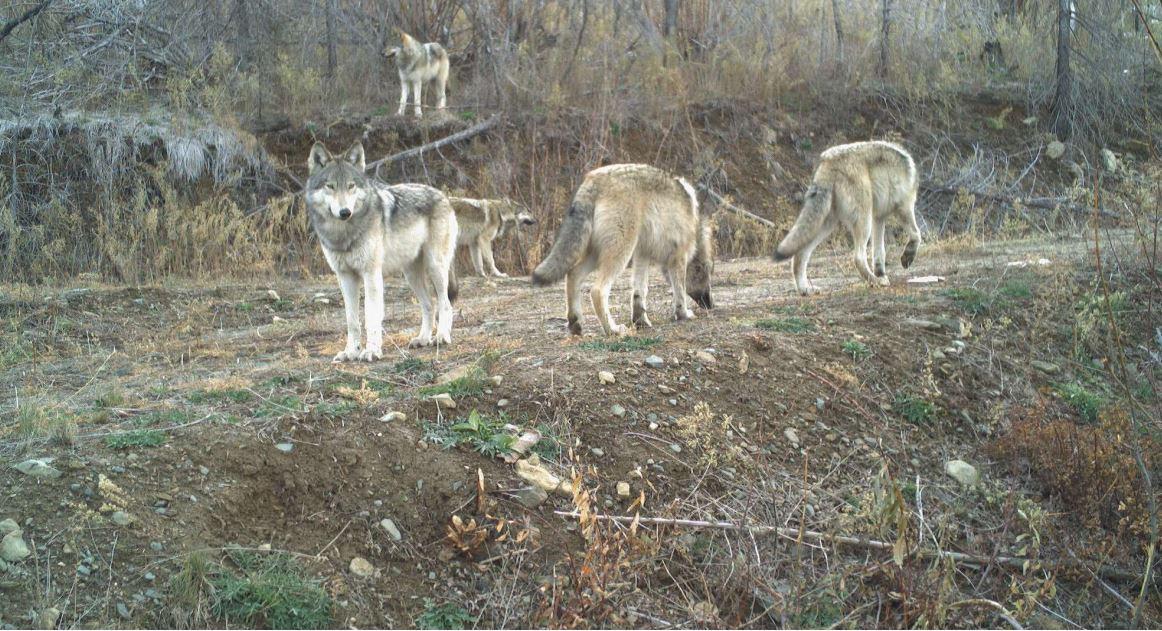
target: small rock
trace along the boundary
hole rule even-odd
[[[291,453],[294,449],[294,443],[286,442],[275,444],[275,448],[284,453]]]
[[[10,518],[0,521],[0,536],[3,536],[15,531],[20,530],[20,528],[16,521]]]
[[[656,422],[650,422],[648,426],[648,428],[652,431],[656,430],[659,428],[659,424]]]
[[[264,543],[260,545],[259,544],[258,549],[264,551],[269,551],[272,549],[272,545],[269,543]]]
[[[350,562],[349,568],[352,574],[362,578],[368,578],[374,575],[375,569],[370,562],[363,558],[356,556]]]
[[[269,299],[276,302],[281,300],[279,294],[273,289],[268,289],[266,293]]]
[[[615,377],[612,372],[608,371],[599,371],[598,374],[599,383],[606,385],[615,383]]]
[[[508,406],[510,402],[508,398],[502,398],[498,400],[496,404],[498,408],[504,408]]]
[[[429,399],[440,407],[450,409],[456,409],[456,403],[449,393],[440,393],[433,396]]]
[[[939,330],[943,327],[940,323],[928,320],[920,319],[904,319],[904,324],[928,330]]]
[[[961,460],[952,460],[945,463],[945,473],[952,477],[965,486],[973,486],[980,482],[980,476],[975,467]]]
[[[933,349],[930,354],[931,358],[935,360],[942,360],[946,359],[946,354],[942,351],[938,349]]]
[[[1101,149],[1101,159],[1103,167],[1108,173],[1112,173],[1116,172],[1118,164],[1118,160],[1115,154],[1110,149]]]
[[[380,521],[380,526],[397,542],[402,540],[402,535],[392,520],[386,518]]]
[[[127,527],[133,523],[133,517],[124,511],[115,511],[110,518],[115,525],[122,527]]]
[[[616,490],[617,496],[624,499],[630,497],[630,486],[628,482],[620,481],[616,485]]]
[[[148,581],[153,582],[156,578],[155,574],[151,572],[146,572],[143,576],[144,580]]]
[[[131,614],[126,604],[122,602],[118,602],[116,605],[116,610],[119,616],[125,619],[131,619]]]
[[[626,414],[626,409],[622,406],[618,404],[614,404],[611,408],[611,413],[618,417],[624,417]]]
[[[838,440],[838,434],[833,432],[831,433],[827,433],[824,438],[828,442],[834,442]]]
[[[672,406],[676,406],[678,403],[677,399],[673,398],[671,398],[666,401]]]
[[[1060,367],[1056,364],[1039,360],[1032,360],[1030,363],[1034,368],[1048,375],[1055,375],[1060,373],[1061,371]]]
[[[43,478],[58,478],[62,475],[60,471],[50,466],[51,458],[44,459],[30,459],[12,466],[17,470],[32,477]]]
[[[1022,123],[1027,126],[1031,126],[1035,125],[1038,121],[1038,117],[1033,116],[1022,119]]]
[[[700,350],[695,353],[695,358],[699,361],[705,364],[714,364],[718,361],[712,354],[704,350]]]
[[[1064,143],[1055,140],[1049,143],[1046,148],[1046,155],[1051,159],[1056,160],[1060,158],[1064,155],[1066,148]]]
[[[793,446],[798,447],[799,445],[799,438],[795,429],[791,427],[789,427],[784,430],[784,435],[788,441],[792,443]]]
[[[667,386],[663,384],[659,384],[658,388],[660,393],[667,395],[675,393],[674,389]]]
[[[681,453],[682,449],[680,445],[676,443],[672,443],[669,448],[672,452],[677,453]]]
[[[652,368],[663,368],[665,364],[664,360],[660,357],[656,355],[650,355],[644,359],[644,364]]]
[[[48,607],[39,614],[37,621],[37,628],[46,631],[51,631],[57,628],[61,615],[61,611],[54,607]]]
[[[503,377],[500,375],[494,375],[489,378],[490,383],[494,386],[500,386],[503,382]]]
[[[407,420],[407,416],[404,412],[398,411],[391,411],[381,416],[379,420],[382,422],[402,422]]]
[[[205,476],[209,475],[210,471],[210,469],[204,466],[199,466],[199,471],[201,475]]]
[[[163,546],[160,542],[152,541],[149,545],[150,549],[154,552],[160,552],[163,550]]]
[[[518,490],[515,494],[518,502],[528,508],[536,508],[548,500],[548,493],[542,488],[535,486],[529,486]]]
[[[815,404],[818,411],[823,411],[825,407],[826,401],[822,398],[816,398]]]
[[[0,559],[10,563],[21,561],[32,553],[23,539],[21,530],[17,530],[7,533],[0,542]]]
[[[592,455],[599,458],[605,455],[604,451],[600,448],[591,448],[590,451]]]

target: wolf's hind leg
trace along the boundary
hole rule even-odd
[[[631,320],[635,327],[644,328],[652,327],[647,314],[648,282],[649,267],[647,263],[635,261],[633,267],[632,310],[632,316]]]
[[[852,233],[854,245],[853,252],[853,259],[859,274],[870,284],[884,286],[888,284],[888,279],[881,277],[877,277],[872,271],[868,264],[868,255],[867,248],[872,236],[872,223],[869,215],[856,221],[852,228]]]
[[[418,333],[409,343],[409,347],[422,347],[431,345],[432,315],[432,304],[429,285],[422,271],[422,264],[414,262],[404,268],[405,277],[414,294],[421,309],[421,322]]]
[[[633,254],[633,243],[622,252],[605,252],[599,259],[596,279],[590,293],[592,302],[600,322],[606,335],[625,335],[628,331],[624,325],[618,325],[614,322],[610,313],[608,303],[611,287],[617,275],[624,270]]]
[[[359,359],[360,342],[362,331],[359,308],[359,277],[355,274],[343,272],[337,273],[343,298],[347,329],[347,337],[345,349],[333,358],[334,362],[354,361]]]
[[[469,245],[469,252],[475,273],[479,276],[487,276],[483,264],[480,246],[477,242],[471,242]]]
[[[435,292],[437,312],[437,331],[436,340],[437,344],[447,345],[451,343],[451,335],[454,313],[448,294],[449,280],[449,270],[452,263],[451,256],[445,257],[429,255],[426,263],[429,280]]]
[[[687,302],[686,281],[686,270],[687,264],[684,257],[680,257],[668,263],[665,274],[670,284],[673,297],[675,319],[679,321],[693,319],[694,315]]]
[[[567,320],[570,333],[574,335],[582,335],[581,315],[582,303],[580,285],[595,267],[595,261],[592,256],[588,256],[567,273],[566,282]]]
[[[492,240],[482,237],[479,248],[483,255],[484,262],[491,275],[498,277],[507,277],[508,275],[498,270],[495,263],[492,247]]]
[[[903,221],[905,229],[908,235],[908,241],[901,259],[902,267],[906,268],[910,266],[914,260],[918,249],[921,243],[921,234],[916,221],[914,206],[915,202],[914,197],[900,208],[899,213]]]
[[[873,253],[874,271],[876,276],[881,278],[886,276],[886,247],[885,243],[886,217],[878,220],[873,219],[872,237],[873,241]]]

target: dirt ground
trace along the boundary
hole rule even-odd
[[[1074,236],[1002,243],[961,241],[927,245],[907,273],[891,260],[892,286],[876,291],[861,284],[838,240],[812,264],[820,296],[796,296],[789,267],[760,259],[720,261],[715,271],[714,309],[684,323],[670,322],[668,290],[655,273],[651,288],[652,331],[639,331],[623,349],[605,344],[590,308],[580,340],[565,334],[563,286],[535,289],[523,277],[491,281],[463,276],[450,348],[407,350],[420,316],[401,278],[387,279],[387,357],[371,365],[329,363],[344,342],[341,298],[333,279],[136,287],[87,284],[0,287],[0,315],[5,323],[0,371],[0,518],[17,522],[32,555],[0,572],[0,627],[34,627],[55,607],[61,628],[274,624],[267,609],[243,623],[177,586],[196,554],[223,571],[238,571],[237,550],[289,557],[329,597],[328,625],[347,627],[414,626],[441,604],[459,607],[469,626],[1007,626],[1006,616],[1034,626],[1064,628],[1127,623],[1128,610],[1115,594],[1136,597],[1137,585],[1048,562],[1077,555],[1093,568],[1141,569],[1144,555],[1132,535],[1086,523],[991,447],[1037,399],[1054,419],[1076,416],[1050,389],[1081,370],[1065,347],[1077,294],[1093,276],[1091,246]],[[555,493],[537,507],[521,504],[516,467],[465,445],[441,448],[438,429],[473,412],[525,429],[540,428],[547,468],[591,491],[585,499]],[[896,542],[911,551],[898,567],[890,549],[726,529],[603,525],[600,536],[553,512],[574,510],[779,527]],[[453,392],[456,409],[436,405],[424,389],[442,376],[477,367],[486,375]],[[464,553],[446,538],[453,514],[493,526]],[[1012,286],[1024,288],[987,310],[965,307],[965,288],[988,295]],[[36,478],[10,466],[32,458],[50,458],[60,477]],[[984,562],[957,564],[913,553],[920,547],[982,555]],[[954,458],[974,465],[982,482],[966,487],[944,472]],[[615,320],[628,320],[628,272],[615,287]],[[900,522],[876,521],[897,496]],[[1150,590],[1147,622],[1159,623],[1157,591]],[[1023,568],[996,560],[1000,555],[1034,559]],[[932,274],[946,279],[929,285],[903,282]],[[353,570],[355,556],[371,563],[369,576]],[[1032,367],[1032,359],[1052,363],[1058,374]],[[486,492],[478,514],[478,470]],[[380,524],[392,519],[400,539]]]

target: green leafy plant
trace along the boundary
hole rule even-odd
[[[238,572],[220,571],[209,578],[214,594],[212,610],[214,615],[228,622],[249,627],[260,626],[275,629],[317,629],[331,626],[331,599],[318,581],[307,577],[304,571],[289,554],[281,553],[256,553],[240,550],[229,550],[228,554]]]
[[[585,342],[580,345],[581,349],[589,350],[615,352],[625,352],[643,350],[650,348],[662,342],[662,338],[650,337],[624,337],[624,338],[612,340],[606,340],[602,339]]]
[[[771,318],[758,320],[754,325],[761,329],[794,334],[810,332],[815,329],[814,323],[803,318],[797,317],[790,317],[786,318]]]
[[[1101,409],[1105,407],[1106,402],[1104,397],[1087,389],[1083,385],[1071,383],[1057,385],[1056,390],[1068,404],[1076,410],[1083,420],[1089,423],[1096,423]]]
[[[107,436],[105,440],[107,446],[113,449],[146,448],[156,447],[165,444],[167,440],[166,433],[156,430],[139,429]]]
[[[425,609],[416,620],[416,626],[421,629],[464,629],[476,620],[463,607],[450,603],[437,605],[433,600],[424,598]]]
[[[873,354],[866,345],[856,340],[847,340],[841,346],[841,350],[856,360],[861,360],[869,357]]]
[[[473,410],[466,419],[452,424],[429,423],[424,426],[424,440],[448,448],[466,444],[484,456],[495,457],[510,451],[517,438],[503,429],[508,419],[503,416],[492,418]]]
[[[969,287],[959,287],[946,290],[941,294],[949,299],[968,315],[980,315],[989,311],[992,306],[990,297],[983,292],[977,289]]]
[[[936,406],[932,403],[921,397],[901,393],[897,395],[893,403],[894,409],[902,416],[911,423],[917,425],[929,424],[936,417]]]

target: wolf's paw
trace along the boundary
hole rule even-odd
[[[876,277],[882,277],[886,276],[886,269],[884,263],[877,263],[874,271]]]
[[[875,279],[874,284],[878,286],[884,287],[889,286],[889,279],[885,276],[876,276]]]
[[[359,353],[357,359],[363,362],[374,362],[383,358],[383,354],[380,348],[368,348]]]
[[[812,283],[808,283],[808,284],[802,287],[798,288],[798,293],[804,297],[813,295],[819,293],[820,290],[814,285]]]
[[[451,333],[437,333],[436,338],[436,343],[441,346],[446,346],[451,344]]]
[[[652,328],[652,324],[646,315],[643,313],[637,316],[633,321],[633,325],[637,328],[642,329],[648,328]]]
[[[341,363],[351,361],[356,361],[360,359],[361,354],[358,348],[347,349],[335,355],[333,359],[333,363]]]
[[[676,319],[680,321],[685,320],[690,320],[695,318],[695,313],[689,309],[685,309],[676,313]]]
[[[610,335],[615,336],[622,337],[627,336],[630,332],[628,328],[623,324],[613,324],[611,328]]]
[[[418,335],[410,340],[408,346],[411,348],[417,348],[430,346],[432,342],[430,335]]]
[[[507,278],[510,276],[509,275],[503,272],[498,271],[494,271],[493,274],[495,277],[502,278]]]

